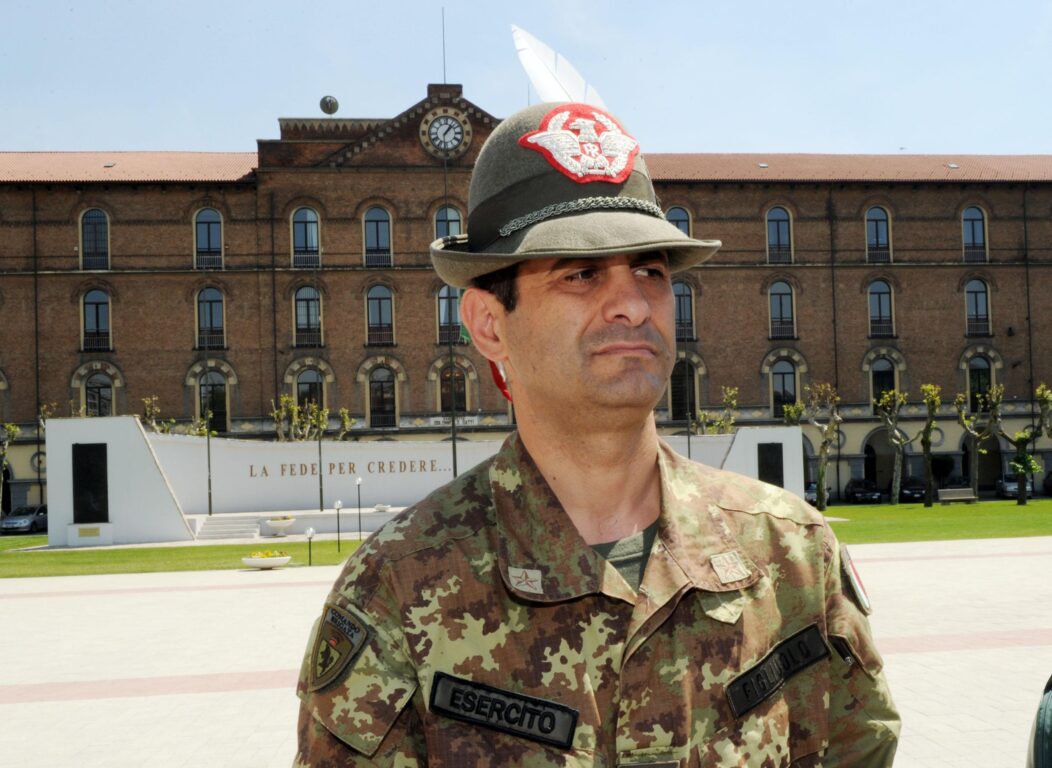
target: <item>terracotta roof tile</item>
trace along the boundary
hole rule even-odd
[[[715,182],[720,181],[829,182],[993,182],[1052,181],[1052,155],[864,155],[808,154],[663,154],[646,154],[647,165],[654,179],[665,182],[680,181]]]
[[[184,182],[239,181],[251,177],[257,161],[257,153],[155,152],[0,152],[0,182]]]

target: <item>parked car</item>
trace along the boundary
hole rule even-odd
[[[900,502],[915,502],[924,500],[926,486],[923,478],[917,477],[910,477],[902,480],[900,487],[899,498]]]
[[[997,494],[1003,498],[1010,499],[1018,498],[1018,484],[1016,476],[1003,476],[996,481],[996,488]],[[1033,483],[1031,478],[1027,476],[1026,485],[1026,497],[1030,499],[1033,495]]]
[[[813,505],[817,505],[818,501],[818,491],[817,482],[810,482],[806,485],[804,497],[807,502]],[[826,491],[826,495],[827,503],[832,497],[832,490],[830,486],[827,486]]]
[[[861,479],[853,479],[845,486],[844,495],[846,500],[851,503],[880,503],[881,499],[881,493],[872,481]]]
[[[47,504],[38,506],[19,507],[0,520],[0,533],[4,534],[15,533],[36,533],[48,531],[47,512]]]

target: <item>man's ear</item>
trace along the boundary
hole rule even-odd
[[[498,299],[492,294],[477,288],[469,288],[460,297],[460,309],[461,321],[466,327],[475,346],[482,355],[493,362],[500,362],[507,359],[503,336],[503,322],[506,312]]]

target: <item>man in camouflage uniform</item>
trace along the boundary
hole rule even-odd
[[[502,369],[515,405],[518,428],[497,454],[416,505],[376,533],[346,564],[311,635],[298,689],[302,701],[297,766],[890,766],[900,726],[869,630],[866,598],[849,577],[850,565],[822,516],[798,498],[777,488],[685,460],[657,438],[653,411],[664,392],[676,354],[671,274],[708,259],[720,243],[690,239],[664,220],[635,140],[606,112],[581,104],[548,105],[527,108],[499,125],[480,154],[470,188],[468,233],[432,244],[433,263],[447,284],[470,288],[461,299],[462,318],[480,352]]]

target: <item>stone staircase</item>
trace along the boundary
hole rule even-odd
[[[205,518],[197,534],[197,540],[236,539],[252,539],[259,538],[260,528],[260,519],[253,515],[214,515]]]

